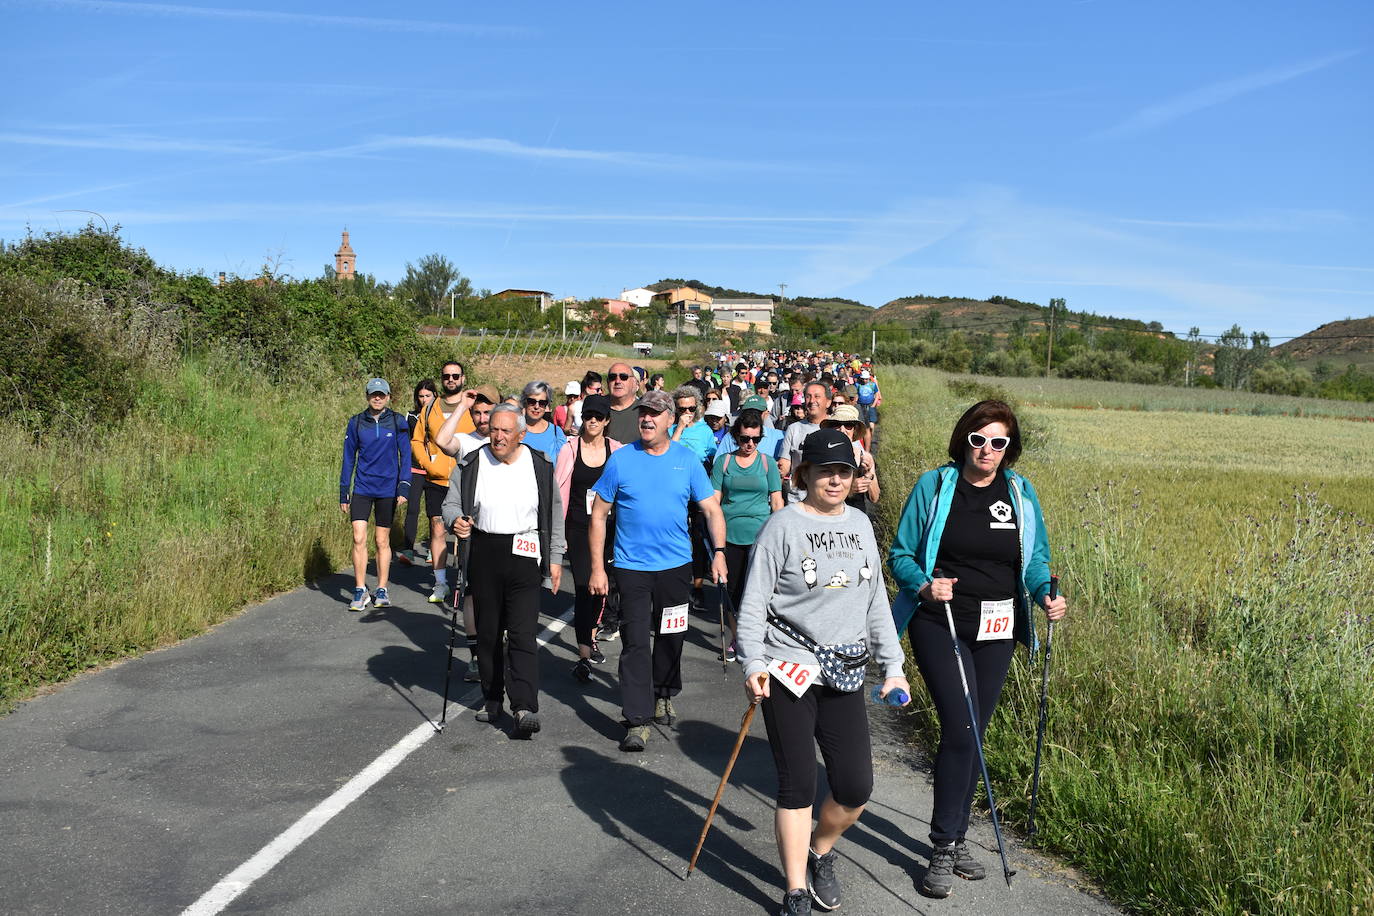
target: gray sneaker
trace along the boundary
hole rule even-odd
[[[822,909],[828,911],[840,907],[842,890],[834,871],[836,854],[833,849],[824,855],[818,855],[813,851],[808,849],[808,863],[807,878],[808,890],[813,901]]]
[[[960,839],[954,845],[955,859],[953,867],[954,874],[967,880],[980,880],[986,877],[986,868],[973,857],[965,841]]]
[[[619,744],[619,750],[627,752],[641,752],[645,750],[650,731],[648,725],[642,726],[632,726],[628,728],[625,736]]]
[[[676,714],[671,698],[656,698],[654,720],[660,724],[672,726],[676,720]]]
[[[779,912],[780,916],[808,916],[812,913],[811,898],[806,890],[802,889],[787,892],[784,898]]]
[[[480,672],[478,663],[475,658],[471,658],[467,664],[464,679],[465,682],[480,682]]]
[[[937,898],[943,898],[949,896],[952,890],[954,875],[954,864],[956,860],[955,843],[945,845],[936,845],[933,850],[927,872],[922,882],[921,890],[926,895]]]

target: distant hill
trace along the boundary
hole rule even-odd
[[[1374,316],[1357,319],[1348,319],[1324,324],[1306,334],[1281,344],[1273,349],[1275,355],[1288,356],[1300,365],[1310,366],[1323,361],[1329,362],[1339,368],[1351,363],[1363,366],[1374,365]]]

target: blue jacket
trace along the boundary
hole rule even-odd
[[[340,503],[350,502],[350,490],[358,495],[376,498],[409,497],[411,470],[411,446],[406,418],[387,407],[376,419],[366,410],[350,418],[347,425],[343,448],[343,457],[340,481]]]
[[[898,632],[905,630],[919,603],[918,590],[931,580],[941,540],[957,482],[958,468],[951,463],[927,472],[919,478],[904,506],[888,557],[889,568],[899,591],[892,608]],[[1041,508],[1034,489],[1025,477],[1007,468],[1003,473],[1008,481],[1020,540],[1020,568],[1023,587],[1018,595],[1014,635],[1034,652],[1038,651],[1038,640],[1032,607],[1048,595],[1050,582],[1050,552]]]

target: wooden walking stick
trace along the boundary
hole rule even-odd
[[[690,860],[684,880],[689,876],[694,868],[731,772],[749,730],[753,716],[758,705],[758,702],[751,702],[742,719],[740,730],[732,752],[707,815],[699,838]]]

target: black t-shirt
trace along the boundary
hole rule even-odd
[[[1020,555],[1014,505],[1005,476],[999,473],[990,485],[977,488],[958,475],[949,513],[939,546],[936,563],[946,578],[958,578],[951,607],[961,630],[966,626],[978,627],[982,602],[1016,597]],[[944,619],[943,603],[922,602],[922,612]]]

